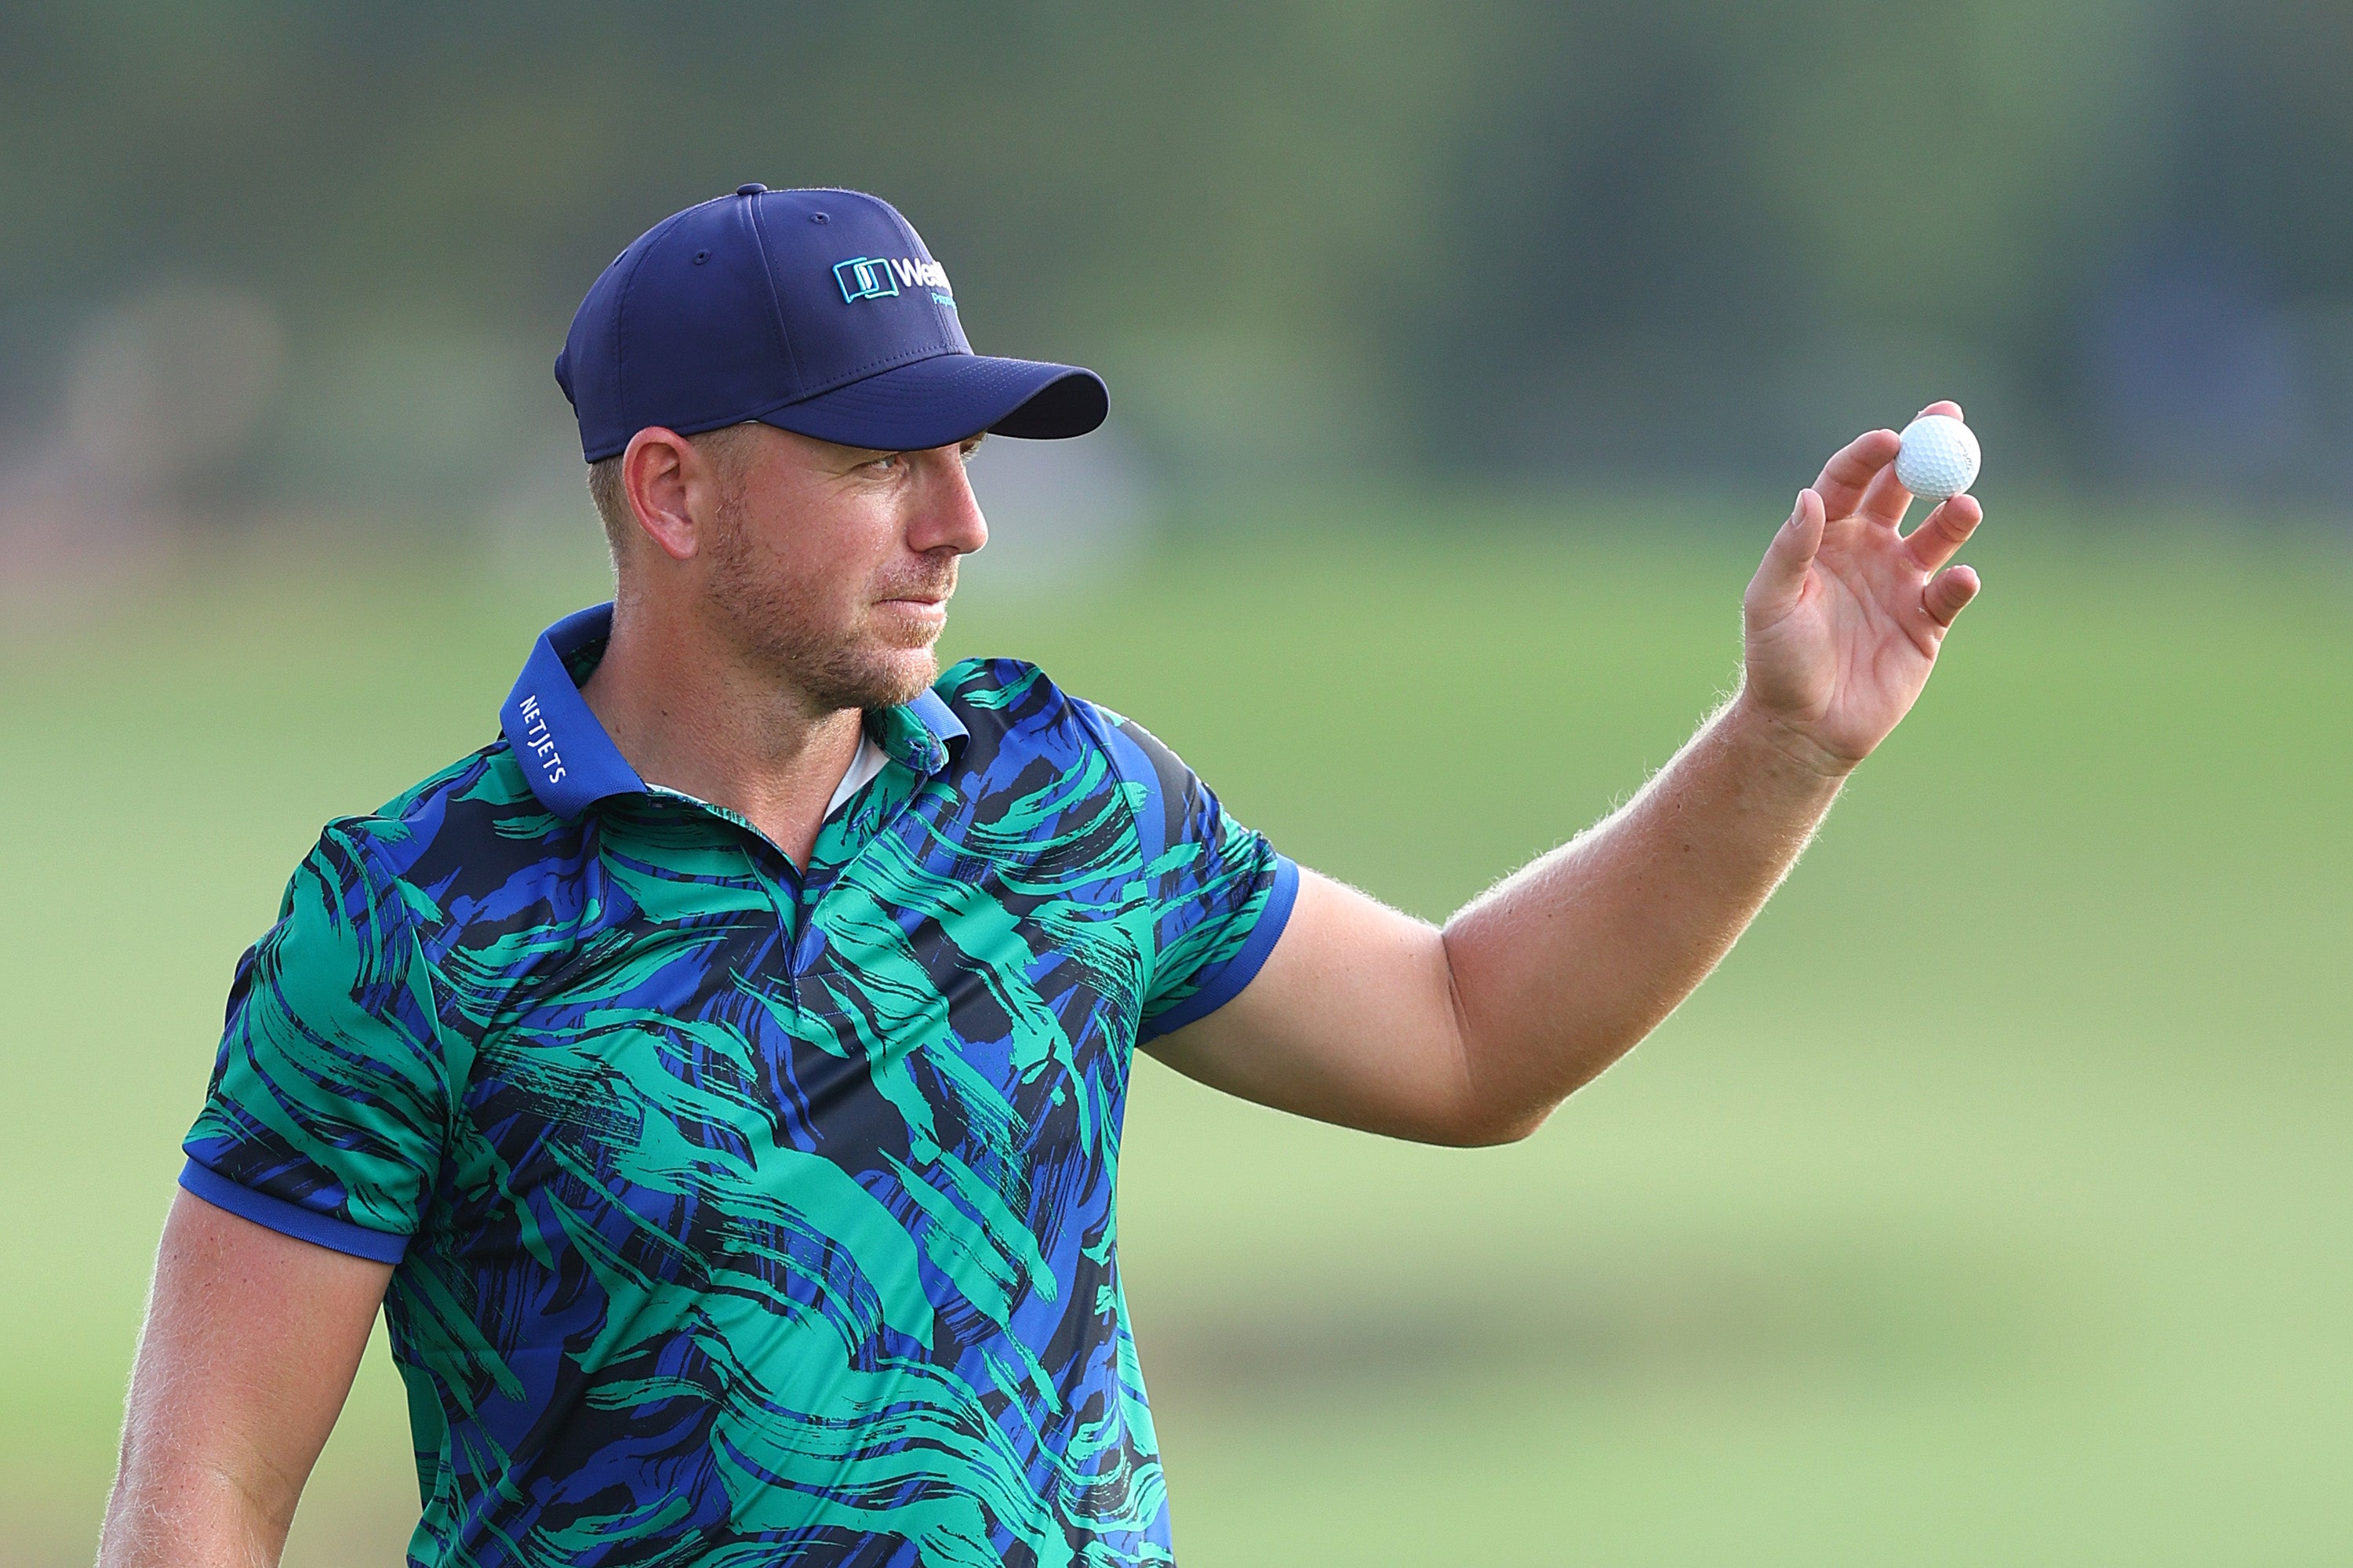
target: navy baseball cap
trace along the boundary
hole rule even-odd
[[[554,374],[576,412],[585,458],[592,462],[619,454],[638,429],[660,425],[687,435],[753,420],[855,448],[908,451],[951,444],[984,431],[1025,438],[1070,438],[1092,431],[1107,415],[1107,390],[1098,375],[1076,366],[974,355],[961,327],[949,280],[911,226],[884,200],[839,188],[773,190],[752,184],[666,218],[628,247],[595,281],[575,314]]]

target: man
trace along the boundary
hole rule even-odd
[[[979,436],[1076,437],[1103,418],[1106,393],[1091,372],[971,354],[946,276],[895,210],[864,195],[746,187],[670,218],[633,244],[589,290],[558,363],[616,560],[617,600],[549,629],[505,704],[501,737],[366,816],[331,824],[235,979],[221,1052],[163,1242],[101,1560],[110,1565],[270,1563],[382,1304],[410,1398],[424,1509],[410,1553],[417,1563],[1113,1563],[1170,1561],[1166,1503],[1115,1259],[1113,1199],[1124,1089],[1137,1044],[1193,1077],[1271,1106],[1388,1135],[1458,1145],[1516,1139],[1662,1019],[1715,963],[1794,860],[1846,776],[1908,710],[1977,578],[1947,564],[1980,516],[1963,497],[1903,537],[1893,433],[1872,431],[1835,456],[1774,537],[1746,596],[1746,679],[1740,692],[1628,806],[1433,928],[1284,860],[1143,728],[1010,660],[934,663],[958,558],[987,537],[963,467]]]

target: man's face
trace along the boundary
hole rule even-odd
[[[936,677],[934,646],[944,625],[960,556],[986,544],[987,526],[966,478],[965,467],[980,439],[921,451],[884,452],[843,447],[762,425],[736,427],[712,452],[727,479],[706,554],[705,602],[720,633],[754,663],[807,694],[819,710],[892,705],[912,700]]]

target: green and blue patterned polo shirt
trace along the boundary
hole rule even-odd
[[[1148,733],[1013,661],[963,662],[913,704],[866,718],[889,763],[827,821],[804,871],[739,816],[638,779],[578,694],[610,630],[604,606],[549,629],[503,709],[503,736],[364,817],[333,822],[290,881],[278,923],[239,964],[207,1101],[187,1140],[184,1185],[219,1207],[319,1245],[396,1264],[385,1311],[410,1402],[424,1507],[409,1555],[415,1564],[1105,1565],[1170,1561],[1166,1499],[1116,1263],[1114,1199],[1122,1118],[1134,1045],[1222,1005],[1256,974],[1286,922],[1298,874]]]

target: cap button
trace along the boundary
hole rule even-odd
[[[739,185],[734,194],[744,197],[764,193],[769,188],[763,184],[753,182]]]

